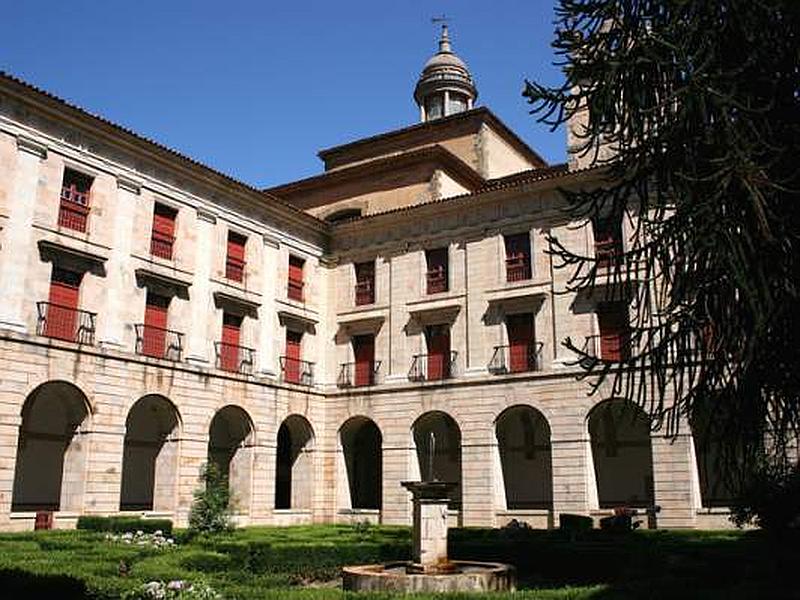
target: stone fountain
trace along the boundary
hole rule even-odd
[[[441,592],[481,592],[514,590],[516,581],[514,569],[511,565],[461,560],[450,561],[447,556],[448,508],[451,493],[456,487],[456,483],[434,480],[401,483],[411,493],[413,509],[412,534],[412,560],[369,565],[349,566],[343,568],[343,589],[354,591]],[[429,474],[433,474],[433,456],[435,448],[435,440],[431,434]]]

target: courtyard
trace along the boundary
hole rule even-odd
[[[65,599],[138,597],[128,595],[150,581],[204,583],[225,599],[275,598],[290,599],[357,597],[367,599],[392,597],[386,594],[349,594],[340,590],[341,565],[409,558],[410,528],[357,524],[248,528],[217,536],[189,539],[183,530],[174,531],[174,545],[157,546],[107,538],[109,534],[89,531],[42,531],[0,535],[0,581],[5,597],[47,597]],[[487,596],[491,598],[602,600],[614,598],[798,598],[791,574],[800,557],[798,539],[774,539],[759,531],[636,531],[625,535],[593,530],[571,536],[556,530],[462,528],[449,531],[450,554],[455,558],[506,561],[518,567],[519,590],[513,594]],[[464,594],[440,597],[468,598]]]

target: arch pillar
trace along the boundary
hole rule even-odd
[[[15,464],[19,433],[22,419],[20,414],[5,414],[0,417],[0,439],[4,441],[0,448],[0,527],[8,530],[10,518],[15,472]]]
[[[689,527],[694,526],[696,519],[695,499],[698,493],[695,488],[696,476],[696,463],[693,459],[692,436],[687,430],[689,426],[684,426],[676,437],[670,439],[661,433],[656,432],[651,436],[653,464],[655,504],[661,507],[661,511],[656,516],[657,527]]]

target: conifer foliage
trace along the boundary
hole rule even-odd
[[[523,94],[540,120],[555,127],[568,122],[575,124],[572,152],[597,170],[605,183],[588,191],[564,191],[570,216],[589,224],[616,218],[628,224],[622,257],[609,265],[607,258],[583,255],[553,235],[549,247],[561,267],[572,269],[571,290],[624,297],[630,308],[632,352],[618,361],[598,359],[576,340],[566,340],[595,386],[611,386],[615,396],[635,401],[672,434],[686,421],[722,447],[739,489],[765,463],[786,473],[797,460],[795,440],[800,426],[800,68],[800,3],[795,0],[558,0],[555,46],[566,78],[560,87],[549,88],[527,81]]]

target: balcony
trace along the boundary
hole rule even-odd
[[[313,385],[313,375],[314,363],[286,356],[281,356],[280,360],[282,379],[285,382],[309,386]]]
[[[150,251],[151,255],[168,260],[172,260],[173,252],[173,248],[175,240],[174,236],[155,231],[153,231],[151,237],[151,242]]]
[[[375,303],[375,297],[374,282],[369,280],[363,280],[365,281],[360,281],[355,284],[355,303],[357,306],[373,304]]]
[[[507,282],[514,282],[532,279],[532,272],[530,258],[524,255],[517,255],[506,258],[506,266]]]
[[[433,294],[447,292],[448,290],[448,281],[447,272],[442,269],[428,270],[426,274],[427,290],[427,294]]]
[[[304,298],[304,282],[300,280],[293,279],[289,279],[287,289],[287,297],[292,300],[303,302]]]
[[[501,375],[505,374],[538,371],[542,370],[541,357],[543,342],[532,342],[524,346],[518,346],[512,347],[508,345],[495,346],[493,354],[488,366],[488,371],[494,375]]]
[[[340,371],[337,380],[337,386],[340,388],[346,388],[376,385],[377,381],[377,376],[381,365],[381,361],[370,361],[372,362],[359,363],[353,362],[341,364]]]
[[[90,211],[89,206],[89,192],[80,192],[74,184],[62,188],[60,196],[60,202],[58,220],[58,226],[68,228],[80,232],[86,232],[87,228],[88,215]]]
[[[224,342],[215,342],[216,364],[217,368],[234,373],[250,374],[252,372],[255,360],[255,349]]]
[[[38,318],[37,323],[37,334],[46,337],[84,344],[94,344],[96,313],[42,301],[37,303]]]
[[[425,381],[437,381],[451,378],[454,374],[457,355],[457,351],[450,351],[449,354],[424,354],[414,355],[408,377],[410,381],[418,382]]]
[[[180,361],[182,357],[183,343],[183,333],[144,324],[135,324],[136,342],[135,350],[137,354],[157,358],[175,361]]]
[[[610,362],[623,361],[630,359],[630,332],[620,332],[618,333],[613,333],[593,335],[586,337],[582,350],[586,355]]]
[[[226,279],[237,282],[243,282],[246,262],[240,259],[228,256],[226,260],[226,264],[225,275]]]

